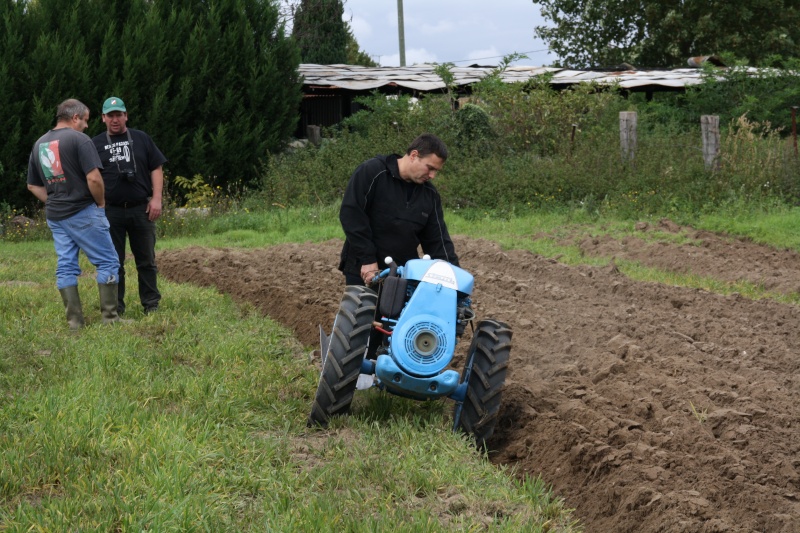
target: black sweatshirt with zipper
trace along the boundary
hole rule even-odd
[[[443,259],[458,266],[458,259],[444,220],[441,199],[435,187],[429,182],[418,184],[407,182],[400,177],[397,155],[375,157],[364,162],[352,174],[344,194],[339,216],[346,238],[341,254],[339,270],[351,274],[360,274],[361,265],[377,262],[380,269],[386,268],[384,257],[391,256],[400,267],[410,259],[419,258],[417,247],[421,244],[423,252],[435,259]]]

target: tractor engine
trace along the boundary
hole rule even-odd
[[[322,369],[308,424],[327,426],[331,417],[349,413],[355,391],[375,387],[393,394],[424,401],[446,397],[454,401],[453,429],[465,432],[484,450],[499,417],[502,389],[504,385],[510,355],[512,331],[507,323],[488,318],[473,323],[475,316],[471,306],[474,278],[470,273],[445,261],[425,258],[413,259],[400,267],[388,256],[385,261],[390,267],[371,280],[371,286],[351,285],[346,286],[329,336],[320,325],[320,352],[322,356]],[[472,335],[461,374],[450,368],[457,343],[469,323]]]
[[[378,356],[375,369],[379,387],[388,389],[393,393],[420,399],[427,399],[450,395],[459,385],[459,372],[446,369],[453,357],[458,337],[463,333],[466,325],[474,316],[470,306],[474,280],[473,276],[464,270],[442,260],[419,259],[410,261],[384,280],[378,310],[381,325],[380,329],[386,336],[384,353]]]

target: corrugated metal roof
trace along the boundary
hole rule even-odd
[[[445,88],[445,84],[434,71],[436,65],[417,65],[406,67],[366,67],[340,64],[332,65],[300,64],[299,71],[304,77],[304,84],[309,86],[355,90],[369,90],[384,86],[398,86],[421,91],[431,91]],[[544,73],[552,73],[551,83],[555,85],[568,85],[591,81],[604,85],[618,83],[620,87],[628,89],[655,86],[678,88],[701,83],[701,70],[694,68],[688,68],[668,70],[627,70],[614,72],[596,71],[582,71],[549,67],[515,66],[507,68],[500,77],[507,82],[521,82]],[[493,67],[476,67],[453,67],[452,71],[456,85],[466,85],[478,81],[493,71]],[[756,72],[757,69],[750,67],[747,72]]]

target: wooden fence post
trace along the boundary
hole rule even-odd
[[[631,161],[635,158],[635,154],[637,146],[637,112],[620,112],[620,134],[621,152],[623,161]]]
[[[701,123],[703,150],[703,156],[706,170],[717,171],[720,167],[719,153],[720,151],[720,139],[719,116],[709,115],[703,115],[701,118]]]
[[[318,147],[321,143],[321,127],[316,125],[308,125],[307,128],[307,137],[310,143]]]

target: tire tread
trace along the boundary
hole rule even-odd
[[[323,366],[319,383],[309,418],[308,426],[327,426],[331,417],[348,413],[353,398],[362,360],[367,348],[377,301],[377,294],[369,288],[358,286],[346,286],[336,317],[327,354],[323,354]]]
[[[479,447],[486,448],[486,442],[494,432],[499,413],[502,389],[505,381],[510,355],[512,332],[507,324],[491,319],[480,321],[476,330],[468,356],[468,361],[472,360],[472,368],[467,387],[467,394],[462,407],[459,422],[460,429],[471,436]]]

